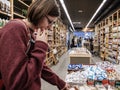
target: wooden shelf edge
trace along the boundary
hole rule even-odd
[[[11,14],[6,13],[2,11],[0,11],[0,13],[5,15],[11,17]]]
[[[29,8],[29,5],[28,5],[21,0],[18,0],[19,2],[23,4]]]
[[[26,17],[19,14],[15,12],[14,11],[14,15],[18,16],[22,18],[26,18]]]

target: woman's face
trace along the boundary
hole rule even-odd
[[[40,21],[38,25],[38,29],[39,27],[42,31],[45,30],[50,29],[52,25],[57,19],[57,17],[54,17],[47,15],[43,17]]]

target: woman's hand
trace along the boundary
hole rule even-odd
[[[68,84],[66,84],[64,88],[64,89],[61,90],[69,90],[70,89],[70,85]]]
[[[41,32],[41,29],[38,29],[36,37],[36,41],[42,41],[46,43],[47,43],[47,35],[46,30],[42,30]]]

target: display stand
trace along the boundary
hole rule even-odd
[[[70,64],[91,64],[91,53],[85,48],[72,48],[74,49],[70,51],[72,52],[69,53],[70,60]]]
[[[93,65],[91,64],[87,65],[81,64],[70,64],[69,63],[68,68],[65,80],[66,82],[66,83],[70,84],[71,87],[70,90],[120,90],[120,65],[118,65],[111,63],[107,61],[102,61],[104,62],[95,62],[97,63]]]

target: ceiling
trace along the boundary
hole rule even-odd
[[[72,22],[75,28],[76,29],[80,29],[84,28],[92,17],[95,12],[99,6],[102,2],[102,0],[64,0],[66,7],[70,16]],[[107,0],[107,1],[104,6],[103,6],[99,12],[90,24],[89,27],[94,27],[94,24],[98,22],[102,19],[108,14],[118,7],[119,5],[120,7],[120,0]],[[63,19],[64,24],[68,24],[66,25],[70,26],[70,24],[67,17],[66,16],[66,15],[61,5],[60,4],[62,14],[61,15],[62,21]],[[79,11],[81,12],[78,12]]]

